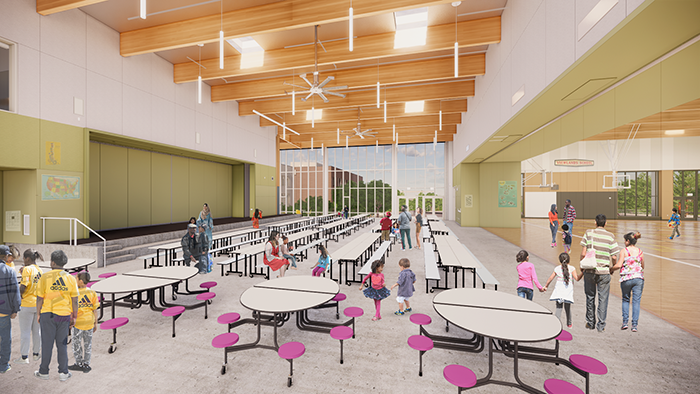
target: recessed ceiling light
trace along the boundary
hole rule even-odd
[[[261,67],[264,63],[264,49],[251,37],[243,37],[239,38],[225,40],[241,54],[241,63],[240,67],[242,68]]]
[[[410,113],[423,112],[424,110],[424,101],[420,100],[422,101],[410,101],[405,103],[405,113]]]
[[[683,135],[685,132],[685,130],[666,130],[665,133],[667,135]]]
[[[402,48],[426,45],[428,18],[428,7],[416,9],[396,12],[394,14],[395,18],[396,30],[394,48]]]
[[[318,120],[322,119],[322,115],[323,109],[314,109],[313,114],[313,118],[314,120]],[[312,120],[312,110],[307,110],[306,113],[306,119],[307,121]]]

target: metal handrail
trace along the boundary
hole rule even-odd
[[[98,237],[103,241],[103,267],[106,267],[106,239],[99,234],[81,221],[76,218],[54,217],[41,217],[42,221],[42,244],[45,244],[45,222],[47,219],[52,220],[69,220],[69,245],[77,245],[78,235],[77,231],[78,229],[77,224],[79,223],[85,228]]]

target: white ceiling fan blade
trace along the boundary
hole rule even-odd
[[[320,93],[317,93],[322,100],[326,103],[330,102],[329,101],[323,94],[324,93],[318,92]]]
[[[364,135],[360,133],[361,134],[357,134],[359,135],[361,139],[364,139]]]
[[[335,79],[333,76],[328,76],[323,82],[319,84],[318,88],[323,88],[326,84]]]
[[[313,84],[306,78],[306,74],[301,74],[299,77],[305,81],[309,86],[313,87]]]
[[[345,98],[346,96],[345,94],[341,94],[330,91],[329,92],[326,88],[324,91],[324,93],[331,95],[337,96],[338,97]]]
[[[310,93],[309,94],[309,95],[304,98],[303,98],[300,100],[304,102],[306,101],[312,96],[313,96],[314,93],[312,92]]]
[[[343,90],[348,89],[348,86],[346,85],[344,86],[335,86],[324,88],[324,90]]]
[[[286,85],[291,86],[308,91],[309,89],[309,87],[298,85],[286,82],[283,83]]]

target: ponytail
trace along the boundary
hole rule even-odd
[[[568,285],[570,281],[570,275],[568,265],[570,261],[570,256],[566,253],[562,253],[559,255],[559,259],[561,264],[562,273],[564,280],[565,284]]]
[[[37,260],[41,261],[45,261],[43,257],[37,250],[33,249],[28,249],[24,251],[23,255],[23,259],[26,260],[31,260],[32,262],[36,262]]]

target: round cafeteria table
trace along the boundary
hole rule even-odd
[[[69,272],[75,272],[80,271],[84,269],[87,270],[87,267],[95,263],[95,259],[87,258],[69,258],[67,264],[62,269]],[[50,261],[41,261],[37,262],[37,266],[43,269],[51,269],[51,265]]]
[[[135,293],[138,293],[140,298],[140,293],[145,291],[148,292],[151,309],[158,310],[155,304],[155,290],[159,289],[163,289],[167,286],[180,282],[176,279],[169,279],[133,276],[117,275],[94,283],[90,288],[97,293],[111,295],[111,310],[112,318],[115,318],[116,294],[129,294],[119,299],[126,298]],[[140,308],[141,302],[135,303],[131,303],[127,306],[132,307],[136,306]],[[104,302],[100,306],[101,310],[100,317],[102,317]]]
[[[168,266],[164,267],[157,267],[133,271],[122,274],[128,276],[132,276],[152,278],[168,279],[177,280],[178,282],[174,284],[173,293],[173,300],[177,298],[176,294],[189,295],[199,294],[200,293],[205,292],[205,290],[190,291],[188,287],[188,280],[197,275],[198,273],[198,269],[194,267],[182,266]],[[185,292],[180,294],[177,290],[177,285],[183,281],[185,282]]]
[[[433,306],[437,313],[451,323],[474,334],[489,338],[489,371],[486,377],[478,380],[475,387],[487,384],[497,384],[507,386],[516,387],[529,392],[542,392],[523,383],[518,374],[518,342],[542,342],[556,338],[560,333],[562,328],[560,320],[544,307],[536,303],[508,293],[480,289],[466,288],[446,290],[433,298]],[[495,380],[491,379],[493,368],[493,339],[514,342],[514,375],[517,383]]]

